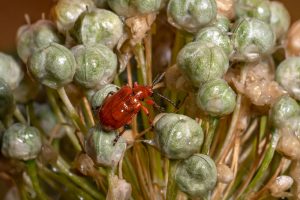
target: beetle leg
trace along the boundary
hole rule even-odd
[[[134,84],[134,88],[135,88],[139,85],[138,84],[135,80]]]
[[[124,129],[119,133],[113,141],[113,146],[115,146],[116,143],[117,143],[118,140],[123,134],[126,130],[125,126]],[[126,125],[125,125],[126,126]]]
[[[146,104],[151,105],[155,105],[157,103],[153,102],[155,101],[151,99],[147,99],[145,102]]]
[[[150,125],[152,125],[152,120],[150,118],[150,114],[148,110],[145,106],[141,105],[141,107],[142,111],[146,114]]]

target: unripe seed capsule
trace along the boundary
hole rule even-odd
[[[279,128],[283,127],[285,122],[289,120],[289,118],[296,116],[300,114],[300,107],[296,101],[290,97],[288,96],[282,96],[275,102],[270,111],[270,119],[274,126],[278,128]]]
[[[216,19],[209,24],[208,26],[213,26],[218,28],[224,32],[224,33],[228,34],[227,32],[229,31],[230,27],[230,22],[228,18],[222,15],[217,15]]]
[[[270,4],[271,3],[267,0],[237,0],[235,7],[236,13],[238,17],[250,17],[258,19],[266,22],[269,23],[271,15]]]
[[[199,87],[199,85],[212,79],[221,78],[226,72],[229,66],[229,61],[227,56],[223,49],[210,43],[206,43],[197,41],[189,43],[182,48],[179,53],[177,57],[177,65],[182,71],[192,82],[195,87]]]
[[[126,149],[126,142],[121,136],[118,140],[114,145],[114,140],[116,137],[117,132],[104,132],[103,130],[95,128],[91,128],[85,140],[85,148],[86,152],[94,161],[96,165],[100,165],[110,167],[116,166],[117,164],[120,160]]]
[[[71,82],[75,73],[76,66],[76,62],[74,57],[70,50],[63,46],[55,43],[51,43],[51,44],[33,53],[33,54],[28,61],[28,68],[31,74],[39,81],[43,84],[53,89],[57,89]]]
[[[76,83],[85,88],[94,88],[98,86],[105,85],[112,81],[117,70],[117,56],[113,52],[113,51],[104,45],[99,44],[97,45],[89,46],[79,45],[71,49],[77,62],[77,67],[74,79]]]
[[[237,59],[249,61],[254,61],[259,59],[261,55],[271,53],[275,44],[276,37],[270,25],[260,20],[252,18],[243,18],[237,25],[233,33],[233,39],[232,37],[233,44],[237,54]]]
[[[289,119],[285,121],[283,125],[284,129],[288,131],[288,133],[295,134],[300,141],[300,114],[293,117],[290,117]]]
[[[0,78],[2,78],[9,86],[12,90],[16,88],[17,88],[23,77],[23,75],[24,75],[20,65],[10,56],[6,54],[0,52]]]
[[[277,1],[271,1],[270,4],[271,13],[270,24],[273,30],[276,35],[276,38],[279,39],[286,34],[290,25],[291,19],[290,15],[288,11],[285,6],[281,3]]]
[[[227,83],[227,82],[222,79],[217,79],[213,80],[210,80],[200,87],[199,91],[198,91],[196,100],[199,107],[210,115],[215,116],[221,116],[229,114],[234,110],[236,103],[236,95],[235,93]]]
[[[58,43],[63,43],[63,39],[62,37],[58,32],[55,26],[52,21],[46,20],[40,20],[36,22],[37,23],[24,25],[19,28],[17,34],[17,51],[19,56],[23,61],[25,64],[27,61],[28,57],[30,57],[34,51],[46,46],[53,42]]]
[[[210,191],[214,189],[217,179],[217,170],[214,161],[208,156],[201,154],[194,154],[194,155],[185,160],[181,161],[178,165],[175,174],[175,180],[180,190],[184,192],[193,197],[201,197],[205,199],[209,195]]]
[[[108,0],[108,3],[111,9],[119,15],[127,17],[132,17],[134,16],[147,14],[151,13],[156,12],[160,9],[162,1],[163,0],[136,0],[132,1],[124,0]]]
[[[10,115],[14,112],[15,106],[14,97],[12,92],[10,88],[6,82],[2,79],[0,77],[0,120],[5,118],[5,117]]]
[[[41,137],[39,131],[35,127],[31,127],[23,124],[17,123],[15,124],[14,124],[5,131],[3,135],[2,144],[2,148],[1,150],[3,155],[7,157],[22,160],[28,160],[35,159],[40,151],[42,146],[42,142]]]
[[[276,70],[276,81],[292,96],[296,98],[294,99],[300,100],[300,57],[290,57],[280,63]]]
[[[86,45],[103,44],[111,48],[115,46],[123,34],[123,24],[121,20],[117,15],[110,11],[102,9],[94,9],[94,10],[82,13],[75,23],[74,27],[71,31],[71,34],[77,42]]]
[[[168,21],[174,26],[180,29],[183,29],[189,32],[196,32],[214,20],[217,14],[217,6],[215,0],[198,0],[190,1],[174,0],[170,0],[167,7]]]
[[[195,121],[191,118],[183,115],[170,113],[163,114],[165,115],[160,115],[158,120],[154,119],[154,121],[158,121],[154,124],[154,128],[156,135],[156,141],[159,148],[163,154],[167,157],[171,159],[185,159],[200,150],[203,140],[203,132],[201,126]]]

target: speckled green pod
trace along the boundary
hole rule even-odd
[[[46,20],[40,20],[33,24],[24,25],[22,26],[18,29],[16,43],[17,41],[17,51],[19,56],[23,61],[25,64],[27,61],[28,57],[32,55],[33,52],[39,49],[48,45],[53,42],[58,43],[63,43],[63,38],[58,32],[55,26],[52,21]]]
[[[4,119],[7,116],[11,115],[14,111],[15,107],[15,103],[13,94],[9,86],[4,80],[0,78],[0,120]]]
[[[205,43],[211,43],[222,48],[227,55],[229,55],[231,54],[233,49],[230,38],[229,37],[226,32],[224,32],[220,29],[216,27],[207,27],[202,29],[196,34],[195,39],[195,41],[199,41]]]
[[[95,6],[93,0],[59,0],[53,8],[52,7],[51,13],[53,20],[57,26],[58,30],[63,33],[65,33],[73,27],[75,22],[80,15],[87,10],[91,10],[95,8]]]
[[[300,112],[298,115],[288,118],[288,120],[284,121],[283,126],[285,128],[287,128],[283,130],[288,130],[291,134],[295,134],[298,138],[299,140],[300,138]]]
[[[217,169],[215,164],[213,160],[209,156],[202,154],[195,154],[187,159],[180,162],[177,166],[175,173],[175,180],[180,190],[186,193],[192,197],[201,197],[204,199],[209,199],[207,198],[210,194],[210,193],[214,188],[216,184],[217,180]]]
[[[24,75],[20,65],[14,60],[14,58],[6,54],[0,52],[0,78],[2,78],[9,86],[12,90],[16,88],[18,86],[22,79]]]
[[[85,140],[85,149],[87,154],[94,160],[95,164],[110,167],[116,166],[126,149],[126,140],[121,137],[120,137],[115,145],[114,144],[114,140],[117,136],[117,132],[106,132],[100,129],[96,128],[91,128]]]
[[[51,44],[37,51],[35,51],[29,59],[27,65],[30,72],[38,81],[47,86],[54,89],[57,89],[71,82],[75,73],[76,66],[76,62],[74,57],[71,51],[65,47],[61,45],[55,43],[51,43]]]
[[[77,63],[77,67],[74,79],[77,84],[85,88],[93,88],[97,86],[106,85],[112,81],[117,70],[117,57],[111,49],[104,45],[99,44],[97,45],[89,46],[79,45],[72,48],[73,53]]]
[[[133,16],[146,14],[156,12],[160,9],[162,1],[163,0],[108,0],[108,3],[111,9],[119,15],[127,17],[131,17]]]
[[[5,131],[3,135],[2,142],[2,154],[7,157],[22,160],[28,160],[35,159],[40,151],[42,146],[42,142],[41,137],[39,131],[35,127],[31,127],[23,124],[17,123],[15,124],[14,124]]]
[[[182,71],[185,76],[192,81],[193,85],[197,88],[201,84],[212,79],[221,78],[226,72],[229,66],[229,62],[228,57],[221,47],[216,46],[210,43],[206,43],[197,41],[195,42],[189,43],[182,48],[179,53],[177,57],[177,65]]]
[[[226,17],[222,15],[217,15],[216,19],[211,22],[208,26],[213,26],[218,28],[224,32],[225,33],[227,33],[229,31],[230,27],[230,20]]]
[[[196,97],[196,101],[199,108],[200,108],[207,113],[212,116],[221,116],[226,115],[232,113],[235,107],[236,103],[236,95],[235,93],[227,83],[225,80],[221,79],[214,79],[216,80],[211,80],[202,85],[199,90]]]
[[[168,21],[174,26],[180,29],[183,29],[189,32],[196,32],[200,30],[200,28],[204,27],[215,19],[217,14],[217,6],[215,0],[194,0],[190,1],[184,0],[170,0],[167,7]]]
[[[294,99],[300,100],[300,57],[290,57],[280,63],[281,64],[277,67],[276,72],[275,78],[278,83],[292,96],[296,98]]]
[[[280,128],[284,126],[284,123],[292,117],[300,115],[300,107],[296,101],[292,98],[288,96],[282,96],[275,102],[270,111],[270,119],[272,123],[276,128]]]
[[[191,118],[184,115],[177,114],[171,113],[167,113],[163,115],[158,119],[153,120],[157,122],[154,124],[154,128],[156,135],[156,142],[160,150],[164,155],[170,159],[185,159],[200,150],[203,140],[203,132],[201,127],[196,121]]]
[[[37,96],[40,91],[40,85],[35,82],[32,78],[27,75],[29,74],[25,74],[23,78],[18,87],[13,90],[13,94],[15,99],[17,103],[26,104],[30,101],[34,100]]]
[[[117,92],[119,87],[115,85],[111,84],[107,84],[101,88],[92,96],[91,103],[92,109],[95,110],[99,109],[103,103],[105,99],[111,92],[113,93]]]
[[[237,0],[235,4],[235,10],[238,17],[250,17],[254,18],[267,22],[267,23],[270,22],[271,11],[270,8],[270,2],[267,0]]]
[[[237,58],[241,60],[251,61],[258,60],[262,54],[271,53],[275,45],[276,38],[274,33],[270,25],[260,20],[252,18],[244,18],[237,24],[233,33],[232,41],[237,55]]]
[[[111,48],[115,46],[123,34],[123,24],[119,16],[110,11],[102,9],[95,9],[88,12],[83,12],[76,22],[71,32],[72,35],[77,42],[86,45],[103,44]]]
[[[289,13],[285,6],[281,3],[277,1],[271,1],[270,4],[271,13],[270,24],[273,30],[276,35],[277,40],[278,39],[284,36],[287,32],[289,28],[291,22],[291,18]]]

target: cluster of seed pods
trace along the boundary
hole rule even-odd
[[[54,3],[48,19],[44,17],[32,24],[26,15],[27,23],[17,30],[16,43],[17,59],[0,52],[0,133],[1,151],[0,164],[5,163],[17,172],[4,171],[5,175],[14,178],[22,199],[34,198],[43,200],[59,198],[60,194],[62,199],[171,199],[258,199],[264,195],[279,198],[289,197],[296,199],[300,197],[300,104],[300,50],[298,39],[300,34],[299,21],[290,26],[291,21],[289,13],[281,2],[266,0],[134,0],[59,0]],[[161,75],[158,81],[152,83],[153,75]],[[65,187],[63,193],[59,186]]]

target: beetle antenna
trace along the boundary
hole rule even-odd
[[[176,104],[168,98],[164,96],[159,93],[154,92],[152,93],[157,95],[168,102],[169,103],[175,107],[173,108],[177,108]]]
[[[155,87],[153,86],[160,82],[163,78],[165,74],[165,72],[164,72],[161,74],[156,76],[152,83],[152,87]]]

